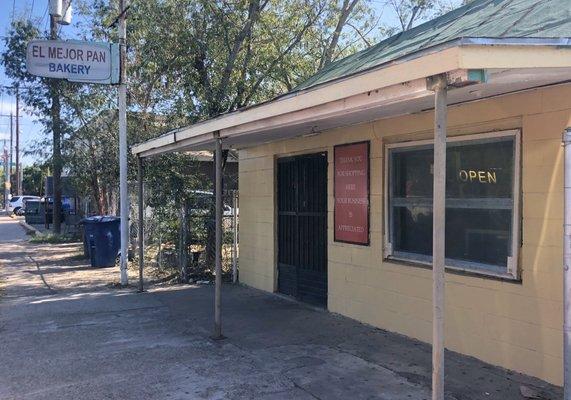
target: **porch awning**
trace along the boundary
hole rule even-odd
[[[571,42],[564,44],[476,44],[472,42],[460,41],[456,46],[407,61],[306,90],[252,107],[225,114],[213,119],[175,130],[159,137],[134,146],[132,150],[135,155],[145,157],[174,151],[212,149],[216,132],[220,133],[224,147],[238,149],[293,137],[315,134],[328,129],[432,109],[434,93],[428,88],[427,77],[447,73],[450,86],[448,103],[452,105],[564,82],[571,81]]]
[[[292,137],[318,133],[327,129],[383,118],[422,111],[433,107],[433,92],[427,89],[426,78],[446,73],[452,89],[449,93],[449,103],[455,104],[567,81],[571,76],[571,12],[567,0],[551,0],[539,2],[532,0],[505,1],[489,0],[476,0],[467,5],[407,31],[389,38],[376,45],[331,64],[290,92],[273,100],[169,132],[157,138],[134,146],[132,150],[134,154],[143,157],[169,152],[192,149],[213,149],[214,135],[219,133],[225,148],[242,148]]]

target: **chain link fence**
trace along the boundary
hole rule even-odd
[[[192,191],[186,198],[175,201],[166,201],[164,206],[152,208],[147,206],[144,211],[144,259],[145,275],[152,280],[159,281],[175,280],[181,282],[191,282],[210,281],[214,278],[215,264],[215,196],[210,191]],[[239,196],[237,190],[223,192],[223,214],[222,229],[223,233],[222,256],[223,280],[237,282],[238,274],[239,240]],[[137,249],[138,216],[137,198],[131,191],[131,249]],[[133,259],[133,269],[139,260]],[[152,194],[145,192],[145,199]],[[139,254],[135,250],[134,255]]]

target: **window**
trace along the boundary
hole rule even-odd
[[[518,216],[519,190],[519,132],[512,131],[492,134],[448,139],[447,150],[445,247],[447,267],[513,278],[517,277],[517,262],[519,222]],[[433,146],[430,141],[387,146],[387,194],[386,245],[388,257],[422,263],[431,263],[432,241]]]

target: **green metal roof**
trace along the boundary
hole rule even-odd
[[[476,39],[526,39],[520,43],[537,42],[537,39],[571,39],[571,0],[477,0],[407,31],[402,32],[364,50],[330,64],[325,68],[295,88],[293,92],[304,89],[371,69],[392,61],[457,40],[469,38],[465,43],[477,43]],[[571,41],[567,40],[564,44],[571,45]]]

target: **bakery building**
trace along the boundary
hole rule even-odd
[[[562,386],[564,379],[564,328],[566,308],[564,290],[564,210],[571,207],[571,196],[565,196],[566,129],[571,127],[571,9],[567,0],[477,1],[332,64],[291,92],[270,101],[171,132],[132,148],[140,160],[171,151],[234,149],[239,153],[240,231],[239,282],[265,291],[282,293],[363,322],[433,344],[433,329],[440,329],[446,348]],[[446,270],[442,283],[430,267],[437,264],[435,248]],[[433,297],[443,301],[444,307],[436,307]],[[444,323],[435,328],[433,315]],[[566,160],[571,177],[571,156]]]

